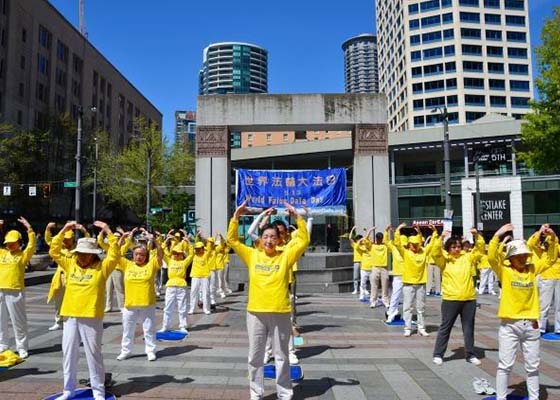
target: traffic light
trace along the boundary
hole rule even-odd
[[[51,193],[51,184],[45,183],[47,184],[42,184],[43,199],[44,198],[49,198]]]

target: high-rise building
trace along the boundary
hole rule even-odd
[[[199,94],[203,95],[212,94],[238,93],[242,94],[253,93],[268,93],[268,52],[264,48],[251,44],[234,42],[213,43],[203,50],[203,65],[199,75]]]
[[[348,93],[379,93],[379,88],[377,54],[377,39],[375,35],[366,33],[351,38],[345,41],[342,46],[344,54],[345,82],[345,91]]]
[[[498,113],[519,118],[529,111],[528,102],[533,96],[528,9],[528,0],[432,0],[424,1],[376,0],[376,12],[380,90],[388,99],[389,130],[402,131],[430,126],[441,121],[440,114],[432,111],[438,107],[447,107],[449,114],[449,122],[462,124],[474,121],[488,113]]]
[[[194,154],[195,149],[196,135],[196,112],[192,111],[175,111],[175,142],[181,144],[183,151],[187,151]]]
[[[134,131],[133,120],[143,115],[147,121],[161,126],[162,115],[154,105],[123,75],[47,0],[0,0],[0,121],[10,123],[21,129],[45,129],[50,116],[69,113],[75,124],[79,108],[83,106],[85,134],[101,128],[110,132],[113,143],[121,146],[127,143]]]

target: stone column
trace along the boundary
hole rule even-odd
[[[197,224],[205,236],[213,235],[218,231],[225,236],[229,216],[230,196],[230,144],[228,126],[198,126],[196,138],[196,182],[195,195]]]
[[[376,226],[380,232],[390,223],[391,216],[390,203],[389,164],[388,153],[388,132],[386,124],[357,124],[354,129],[353,136],[353,151],[354,155],[353,172],[353,199],[355,222],[359,232],[364,228]]]

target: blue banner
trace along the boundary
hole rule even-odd
[[[237,207],[247,199],[249,207],[266,209],[272,207],[280,209],[284,209],[284,202],[287,202],[300,210],[305,206],[315,215],[346,215],[346,169],[342,168],[321,170],[253,170],[237,169],[236,201]]]

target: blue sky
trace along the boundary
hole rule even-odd
[[[90,40],[164,115],[163,133],[171,140],[174,132],[174,111],[180,109],[195,110],[198,87],[197,79],[202,59],[202,49],[211,43],[222,41],[243,41],[259,45],[269,50],[269,93],[335,93],[344,91],[342,42],[356,34],[375,31],[374,0],[335,1],[331,0],[284,0],[280,3],[258,0],[202,0],[85,0],[86,26]],[[553,5],[560,5],[559,0],[530,0],[531,39],[534,46],[539,43],[540,32],[544,19],[551,16]],[[78,26],[78,0],[49,0],[73,24]]]

